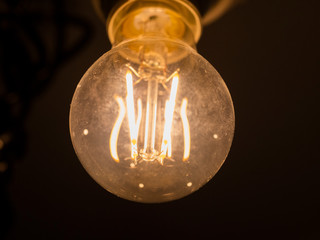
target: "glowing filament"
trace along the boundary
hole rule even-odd
[[[172,151],[171,136],[171,132],[170,132],[167,143],[167,152],[168,150],[167,155],[170,159],[172,155]],[[166,101],[166,106],[165,104],[166,108],[168,104],[168,101]],[[165,157],[165,153],[163,156]],[[167,117],[169,116],[164,116]]]
[[[167,154],[170,159],[172,155],[172,151],[171,138],[171,133],[168,140],[168,153]]]
[[[127,112],[130,134],[131,154],[131,158],[136,160],[138,154],[138,134],[142,116],[142,102],[140,98],[137,101],[137,105],[138,117],[135,116],[135,111],[133,89],[133,81],[131,71],[128,71],[126,75],[126,88],[127,86],[126,107],[121,97],[116,96],[115,99],[119,106],[119,112],[110,136],[110,150],[112,158],[119,163],[119,159],[117,151],[117,142],[121,126],[126,113]],[[160,156],[158,159],[162,165],[165,157],[172,158],[172,141],[171,132],[177,92],[179,80],[178,74],[173,75],[169,99],[165,102],[164,125],[162,139]],[[149,147],[154,150],[156,130],[156,119],[157,105],[151,103],[151,106],[147,100],[146,109],[146,119],[144,148],[145,150]],[[189,158],[190,152],[190,128],[186,112],[188,100],[185,97],[182,101],[180,113],[182,121],[184,138],[184,148],[183,161],[185,161]],[[150,111],[154,112],[152,119],[152,122],[149,123]],[[152,130],[149,125],[149,124],[152,124]]]
[[[146,112],[146,117],[145,128],[145,132],[144,145],[144,149],[147,149],[148,136],[149,122],[149,104],[147,101]]]
[[[173,117],[174,110],[176,97],[179,79],[178,74],[177,74],[173,77],[169,101],[166,102],[165,113],[165,123],[164,127],[163,138],[161,146],[161,153],[160,158],[161,164],[167,153],[168,143],[169,143],[171,137],[171,132]]]
[[[116,96],[115,99],[117,102],[119,106],[119,112],[113,128],[111,132],[109,144],[110,146],[110,150],[112,158],[117,162],[119,162],[119,158],[117,152],[117,144],[120,128],[123,120],[125,116],[125,106],[123,101],[121,97]]]
[[[153,118],[153,123],[152,127],[153,125],[152,132],[152,138],[151,145],[152,149],[154,149],[155,143],[156,127],[156,117],[157,109],[157,105],[155,105],[154,108],[154,112],[155,116]]]
[[[190,128],[189,123],[187,117],[186,110],[188,101],[185,97],[182,101],[180,113],[182,121],[183,126],[184,140],[184,150],[183,161],[185,161],[189,158],[190,152]]]
[[[126,75],[127,91],[126,104],[127,102],[127,112],[129,124],[130,133],[131,145],[131,158],[134,159],[137,155],[138,157],[137,145],[138,129],[140,124],[141,118],[141,101],[142,100],[138,99],[138,114],[137,125],[135,122],[134,100],[133,95],[133,88],[132,75],[130,71],[128,71]]]
[[[135,126],[136,132],[137,136],[136,134],[136,139],[138,139],[139,127],[141,122],[142,112],[142,103],[140,97],[137,101],[138,107],[138,114],[137,121]]]

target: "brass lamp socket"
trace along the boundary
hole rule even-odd
[[[183,0],[129,0],[121,2],[112,9],[106,22],[108,35],[110,42],[114,46],[124,41],[132,39],[139,39],[147,37],[161,37],[182,41],[194,48],[201,35],[202,28],[200,15],[198,11],[189,1]]]

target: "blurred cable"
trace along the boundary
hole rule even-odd
[[[214,0],[216,1],[211,1],[211,7],[207,8],[207,11],[203,14],[202,18],[202,22],[203,26],[205,26],[209,25],[214,22],[225,14],[234,7],[240,3],[246,1],[244,0]]]

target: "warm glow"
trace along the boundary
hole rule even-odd
[[[185,97],[182,101],[180,113],[182,121],[183,126],[184,142],[184,150],[183,161],[185,161],[189,158],[190,152],[190,128],[186,112],[187,105],[188,101]]]
[[[171,136],[171,132],[170,132],[167,143],[167,155],[170,159],[172,156],[172,149],[171,138],[172,140]],[[166,101],[166,105],[164,106],[167,106],[168,102],[169,101]]]
[[[170,139],[172,125],[173,117],[174,110],[176,97],[179,79],[178,74],[177,74],[173,77],[169,101],[166,102],[165,113],[165,123],[164,127],[163,138],[161,146],[161,153],[160,158],[161,163],[162,163],[164,158],[165,158],[168,146],[168,143]],[[171,140],[170,143],[171,145]]]
[[[172,156],[172,150],[171,137],[171,133],[168,140],[168,151],[167,155],[170,159]]]
[[[223,80],[215,68],[198,53],[195,48],[201,33],[201,16],[191,2],[196,1],[180,0],[129,0],[108,2],[121,2],[108,15],[108,20],[105,25],[113,48],[97,60],[82,77],[73,96],[69,116],[70,133],[72,144],[81,163],[96,182],[111,193],[134,202],[149,203],[169,202],[187,196],[201,187],[215,175],[225,160],[230,149],[234,131],[234,111],[231,96]],[[145,230],[145,224],[141,223],[141,230]],[[4,145],[0,138],[0,148]]]
[[[137,121],[135,126],[136,132],[137,136],[136,134],[136,139],[138,139],[139,127],[141,122],[142,114],[142,103],[140,97],[137,102],[138,106],[138,114]]]
[[[137,143],[140,124],[142,116],[142,102],[140,98],[137,101],[137,105],[138,115],[136,120],[135,115],[135,111],[133,91],[133,84],[132,75],[129,70],[126,75],[127,96],[126,97],[126,108],[121,97],[116,96],[115,98],[119,106],[119,113],[111,133],[110,140],[110,149],[112,158],[117,162],[119,162],[119,158],[117,152],[117,144],[120,128],[126,112],[127,112],[130,133],[131,153],[131,158],[135,160],[138,155],[138,143]],[[161,149],[159,160],[162,165],[165,157],[172,158],[172,141],[171,132],[173,121],[173,117],[177,92],[179,80],[178,74],[175,74],[172,79],[170,95],[169,100],[166,101],[165,106],[165,119],[162,138]],[[189,158],[190,152],[190,128],[186,112],[188,100],[185,97],[182,101],[180,113],[183,125],[184,143],[184,150],[183,161],[185,161]],[[148,138],[148,134],[152,134],[151,143],[152,150],[155,145],[156,125],[156,117],[154,117],[152,125],[155,126],[150,130],[153,132],[149,132],[149,111],[151,111],[149,103],[147,101],[146,108],[146,121],[144,141],[144,149],[147,149]],[[156,113],[156,105],[154,111]]]
[[[145,131],[144,146],[145,151],[147,148],[148,137],[149,121],[149,102],[147,102],[146,111],[146,116],[145,127]]]
[[[151,147],[153,149],[154,149],[155,143],[156,127],[156,116],[157,110],[157,106],[155,103],[154,110],[154,114],[155,114],[153,118],[153,123],[152,127],[153,125],[152,132]]]
[[[119,158],[117,152],[117,144],[120,128],[123,120],[125,116],[125,106],[123,101],[121,97],[116,96],[115,99],[117,102],[119,106],[119,111],[118,116],[115,123],[113,128],[111,132],[109,144],[110,144],[110,150],[112,158],[117,162],[119,162]]]
[[[127,102],[127,112],[129,124],[130,133],[131,145],[131,158],[133,159],[138,155],[137,146],[137,137],[138,133],[137,130],[139,126],[135,124],[135,116],[134,105],[133,88],[132,75],[130,71],[128,71],[126,75],[127,91],[126,104]],[[140,105],[140,120],[141,118],[141,104]],[[138,110],[138,114],[139,114],[139,108]],[[138,115],[138,120],[139,120],[139,116]],[[141,99],[140,102],[141,103]]]

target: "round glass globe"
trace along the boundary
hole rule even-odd
[[[134,201],[151,203],[169,201],[181,198],[197,190],[211,179],[222,165],[229,151],[232,142],[234,130],[234,113],[232,101],[226,85],[214,67],[192,48],[183,43],[167,39],[150,39],[131,40],[118,45],[98,59],[85,74],[79,83],[73,97],[70,113],[70,130],[73,146],[83,166],[93,179],[108,191],[122,198]]]

